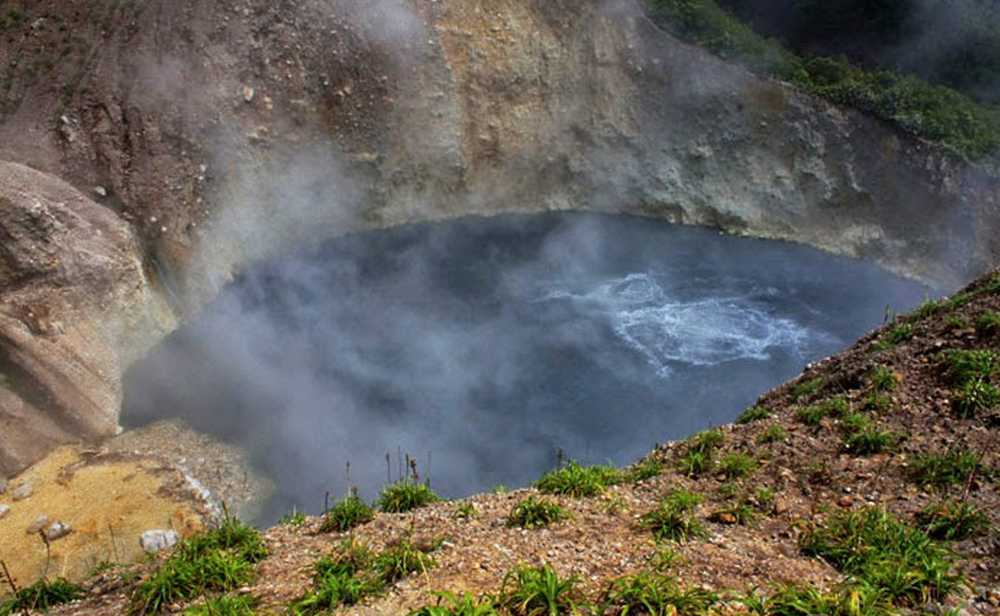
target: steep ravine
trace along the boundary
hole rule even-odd
[[[176,319],[197,310],[242,264],[350,230],[464,215],[572,209],[634,213],[763,237],[788,239],[875,261],[892,270],[952,288],[998,262],[1000,181],[982,170],[874,121],[749,74],[654,28],[636,3],[558,0],[383,0],[362,11],[354,1],[253,1],[155,0],[141,3],[45,0],[23,7],[24,19],[0,32],[0,159],[21,163],[50,177],[44,181],[15,165],[2,187],[0,286],[5,376],[0,473],[14,474],[59,441],[111,435],[120,405],[120,376],[125,367],[173,328]],[[55,235],[28,215],[50,178],[63,178],[81,192],[50,202],[85,227],[103,220],[116,231],[87,237],[92,249],[59,239],[57,265],[16,258]],[[40,335],[31,321],[39,310],[82,331],[115,331],[109,336],[71,336],[57,327]],[[16,356],[9,340],[31,339]],[[24,295],[38,308],[25,317]],[[84,261],[92,275],[73,276]],[[54,424],[38,442],[41,424]],[[116,258],[90,259],[105,250]],[[52,361],[66,354],[72,365]]]

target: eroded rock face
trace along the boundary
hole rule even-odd
[[[115,433],[121,394],[119,376],[123,363],[140,351],[143,341],[161,336],[167,323],[153,318],[164,313],[143,272],[139,247],[127,224],[62,181],[17,164],[0,162],[0,315],[0,432],[4,433],[0,449],[0,474],[13,474],[55,446],[66,441],[104,438]]]
[[[576,209],[647,215],[744,234],[803,242],[835,252],[872,259],[898,272],[953,286],[1000,262],[1000,182],[992,175],[861,114],[831,105],[745,71],[660,32],[643,14],[637,0],[315,0],[275,3],[264,0],[159,0],[117,4],[96,20],[84,2],[38,0],[20,25],[1,33],[0,61],[8,87],[0,98],[0,159],[23,161],[43,174],[9,163],[0,168],[0,234],[0,428],[14,437],[0,444],[0,473],[15,471],[60,441],[104,436],[115,430],[122,368],[171,327],[171,315],[195,312],[243,264],[347,231],[471,214]],[[55,53],[61,55],[42,80],[36,69]]]

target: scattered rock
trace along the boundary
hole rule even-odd
[[[45,515],[40,515],[27,527],[26,532],[28,534],[35,534],[41,531],[47,527],[49,523],[49,518]]]
[[[843,495],[838,501],[838,505],[843,508],[850,508],[853,503],[853,498],[848,495]]]
[[[12,491],[11,496],[14,502],[24,500],[32,496],[33,492],[33,484],[26,482],[21,484]]]
[[[103,198],[108,196],[108,192],[106,188],[102,186],[97,186],[94,188],[94,192],[99,196]]]
[[[173,530],[148,530],[143,533],[140,538],[140,545],[145,552],[150,553],[155,553],[172,547],[178,543],[179,539],[179,535]]]
[[[66,536],[72,532],[72,528],[68,524],[57,521],[50,525],[44,532],[46,539],[50,541],[55,541]]]
[[[0,520],[1,520],[5,517],[6,517],[10,510],[10,507],[5,505],[0,505]]]
[[[244,86],[242,90],[243,98],[246,103],[251,103],[255,96],[255,89],[249,86]]]

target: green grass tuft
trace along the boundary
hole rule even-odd
[[[437,565],[435,559],[424,551],[416,547],[408,540],[403,540],[376,556],[372,563],[373,569],[384,584],[392,584],[412,573],[425,572]]]
[[[802,381],[791,387],[791,396],[793,401],[799,401],[800,399],[813,397],[821,391],[825,385],[825,381],[822,377],[819,377]]]
[[[507,518],[507,525],[512,527],[516,526],[521,528],[532,529],[545,527],[552,523],[560,521],[569,517],[568,512],[558,504],[547,499],[530,496],[514,505]]]
[[[478,599],[468,593],[462,595],[446,592],[435,593],[438,597],[438,603],[433,606],[426,606],[414,611],[410,612],[408,616],[499,616],[499,612],[494,599],[488,596]]]
[[[600,613],[605,614],[609,613],[623,616],[631,614],[682,614],[687,615],[706,614],[720,600],[717,594],[698,588],[682,589],[674,579],[657,573],[643,572],[623,577],[612,582],[600,601]]]
[[[853,413],[843,418],[841,422],[841,429],[843,433],[843,446],[845,451],[857,455],[866,456],[886,452],[892,450],[900,440],[900,436],[893,432],[880,429],[866,416],[859,413]]]
[[[377,502],[378,509],[387,513],[405,513],[442,500],[427,485],[405,480],[385,486],[382,491]]]
[[[585,606],[583,595],[578,587],[579,581],[578,577],[561,578],[550,565],[538,567],[519,566],[506,575],[502,584],[498,602],[501,607],[513,616],[558,616],[564,614],[575,614]]]
[[[990,410],[1000,404],[1000,389],[984,378],[976,378],[965,383],[955,395],[952,406],[957,417],[964,419],[973,419],[981,412]]]
[[[286,514],[279,519],[279,525],[291,526],[297,528],[305,524],[306,520],[306,516],[302,511],[294,510]]]
[[[889,392],[895,390],[899,384],[899,378],[891,368],[883,365],[879,365],[874,368],[869,375],[868,380],[873,390],[877,392]]]
[[[624,470],[625,480],[630,483],[638,483],[658,476],[664,471],[664,466],[662,462],[653,458],[647,458]]]
[[[824,524],[808,530],[799,541],[803,554],[821,558],[862,584],[883,593],[889,599],[902,605],[919,606],[931,600],[941,601],[958,589],[963,577],[953,570],[954,556],[950,551],[936,543],[924,532],[906,525],[884,509],[868,508],[862,510],[835,514]]]
[[[909,479],[921,486],[928,486],[941,489],[956,485],[964,485],[969,481],[973,474],[986,479],[991,476],[991,472],[982,462],[980,455],[972,451],[965,449],[954,448],[942,453],[930,453],[918,454],[914,459],[908,470]]]
[[[718,472],[728,479],[733,479],[745,477],[751,474],[759,468],[759,463],[752,457],[744,453],[739,452],[735,452],[726,455],[720,459],[718,466]]]
[[[975,350],[954,350],[946,352],[942,355],[944,370],[944,375],[951,385],[961,387],[967,383],[980,379],[987,380],[993,377],[1000,368],[1000,357],[996,352],[986,349],[979,349]]]
[[[954,500],[935,503],[927,506],[917,514],[916,519],[919,526],[931,537],[935,539],[949,541],[959,541],[985,534],[990,530],[991,526],[989,519],[982,511],[967,503]]]
[[[773,425],[768,427],[765,431],[758,436],[757,441],[758,444],[768,444],[781,442],[785,442],[788,438],[788,434],[784,427],[779,425]]]
[[[975,323],[976,332],[980,336],[985,338],[992,337],[1000,337],[1000,312],[992,311],[986,311],[978,317]]]
[[[758,405],[746,409],[737,419],[737,424],[746,424],[770,418],[772,413],[768,408]]]
[[[86,594],[83,588],[62,578],[51,580],[43,578],[30,586],[19,589],[17,593],[12,596],[0,601],[0,616],[11,616],[18,614],[38,611],[47,612],[50,608],[77,600]]]
[[[344,532],[371,521],[374,517],[374,512],[366,503],[355,494],[351,494],[338,502],[325,514],[323,522],[320,528],[320,532]],[[412,502],[405,499],[413,497],[408,494],[405,498],[400,495],[393,495],[397,500],[392,503],[393,506],[403,506]]]
[[[590,497],[599,495],[609,486],[620,483],[626,479],[622,472],[610,466],[582,466],[573,460],[561,468],[548,472],[533,485],[543,493],[579,497]]]
[[[251,596],[240,596],[224,595],[209,599],[199,605],[193,606],[184,611],[184,616],[254,616],[257,601]]]
[[[864,585],[852,586],[843,586],[831,592],[824,592],[811,585],[793,584],[779,587],[770,597],[761,597],[753,594],[742,601],[750,613],[759,616],[894,616],[898,614],[878,591]]]
[[[651,531],[656,539],[679,542],[702,537],[706,535],[704,527],[698,519],[694,517],[693,511],[702,499],[700,495],[684,490],[679,489],[673,491],[662,500],[656,509],[642,516],[640,522],[643,528]]]

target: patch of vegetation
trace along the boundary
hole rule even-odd
[[[372,568],[384,584],[392,584],[410,574],[417,572],[424,572],[436,566],[436,562],[434,558],[424,551],[415,546],[408,540],[404,539],[376,556],[372,563]]]
[[[762,406],[756,405],[745,410],[737,419],[737,424],[746,424],[770,418],[773,413],[767,408]]]
[[[132,593],[130,613],[149,614],[158,612],[166,605],[180,601],[189,600],[207,593],[226,593],[252,582],[255,576],[254,565],[266,558],[267,550],[259,531],[229,516],[227,511],[223,522],[216,528],[182,542],[154,574],[140,584]]]
[[[878,365],[870,373],[868,379],[873,390],[877,392],[889,392],[895,390],[899,384],[899,378],[896,374],[890,367],[882,365]]]
[[[801,399],[811,397],[816,395],[822,390],[825,385],[825,381],[821,376],[800,382],[791,387],[791,392],[792,401],[796,402]]]
[[[765,512],[769,512],[774,508],[776,496],[774,489],[763,487],[757,490],[754,494],[753,500],[758,510]]]
[[[924,300],[916,310],[912,314],[911,318],[918,320],[922,320],[938,314],[946,308],[946,303],[944,300],[928,298]]]
[[[543,493],[579,497],[589,497],[601,494],[608,486],[620,483],[625,479],[622,472],[612,467],[600,465],[583,467],[573,460],[564,466],[549,472],[543,476],[533,485]]]
[[[989,519],[982,511],[965,502],[953,500],[934,503],[927,506],[917,514],[916,519],[919,526],[931,537],[938,540],[953,541],[959,541],[984,534],[990,530],[991,526]]]
[[[459,503],[455,510],[454,517],[458,519],[471,519],[477,517],[478,513],[477,509],[474,503],[466,501],[466,502]]]
[[[907,322],[901,322],[894,325],[886,331],[879,343],[876,344],[876,348],[880,350],[886,350],[911,339],[914,336],[913,325]]]
[[[1000,357],[996,352],[986,349],[976,350],[953,350],[944,353],[942,357],[945,377],[952,386],[961,387],[972,381],[979,380],[988,380],[994,376],[1000,368]]]
[[[430,487],[425,484],[407,480],[403,480],[384,487],[376,504],[380,510],[387,513],[403,513],[426,506],[441,500],[439,496],[432,491]]]
[[[567,511],[557,503],[544,498],[537,498],[532,495],[514,505],[507,518],[507,526],[516,526],[528,529],[532,529],[545,527],[552,523],[566,519],[569,515]]]
[[[831,592],[824,592],[811,585],[794,584],[780,587],[769,597],[754,595],[747,597],[742,601],[749,613],[759,616],[891,616],[897,613],[877,590],[863,585],[842,587]]]
[[[968,329],[973,326],[966,318],[960,315],[947,315],[944,320],[945,326],[951,330],[959,330]]]
[[[255,609],[257,601],[252,597],[246,596],[223,595],[209,599],[203,603],[184,610],[184,616],[255,616]]]
[[[294,527],[301,527],[306,521],[306,516],[303,512],[292,509],[294,510],[286,514],[279,519],[279,525],[284,525]]]
[[[351,544],[336,557],[324,557],[314,565],[313,589],[289,607],[289,611],[296,616],[309,616],[331,611],[341,606],[354,605],[366,597],[382,592],[385,583],[369,569],[373,556],[366,548],[357,544]]]
[[[826,461],[821,460],[810,464],[806,467],[805,472],[806,479],[809,484],[818,485],[832,485],[834,477],[833,472]]]
[[[944,145],[969,159],[980,159],[994,152],[1000,145],[1000,110],[979,104],[964,95],[948,88],[929,84],[917,78],[884,70],[864,70],[848,64],[845,60],[819,57],[801,58],[785,49],[777,42],[760,37],[749,27],[721,8],[715,0],[652,0],[653,19],[677,36],[703,46],[722,57],[738,61],[753,71],[788,81],[808,92],[838,104],[853,107],[893,124],[903,131]]]
[[[1000,404],[1000,389],[984,378],[977,378],[964,383],[955,395],[952,406],[955,413],[959,418],[968,419],[976,417],[980,412],[989,410]]]
[[[989,469],[983,464],[980,455],[967,449],[954,448],[942,453],[931,453],[917,454],[909,468],[908,474],[911,480],[921,486],[929,486],[942,489],[955,485],[965,485],[975,475],[986,478],[990,476]]]
[[[858,455],[866,456],[885,452],[893,449],[900,439],[899,435],[893,432],[880,429],[870,418],[859,413],[853,413],[842,419],[841,426],[843,437],[843,446],[845,451]]]
[[[20,589],[12,596],[0,601],[0,616],[12,616],[16,614],[33,612],[38,611],[47,612],[50,608],[77,600],[85,595],[83,588],[63,578],[51,580],[43,578],[30,586]]]
[[[712,512],[710,520],[717,523],[728,524],[749,525],[756,518],[757,512],[752,503],[747,500],[741,500],[729,504]]]
[[[865,586],[879,592],[892,601],[902,605],[920,606],[929,600],[943,600],[958,588],[963,576],[953,571],[954,557],[950,551],[936,543],[924,532],[906,525],[884,509],[868,508],[861,510],[835,514],[824,524],[808,530],[800,539],[800,548],[805,555],[819,557]]]
[[[700,495],[685,490],[679,489],[673,491],[661,500],[657,508],[641,517],[640,523],[643,528],[651,531],[657,540],[680,542],[705,536],[705,530],[702,524],[694,515],[694,510],[702,499]]]
[[[24,14],[18,9],[12,6],[7,12],[0,16],[0,31],[16,27],[25,19]]]
[[[788,438],[788,434],[784,427],[780,425],[773,425],[768,427],[765,431],[758,436],[757,441],[758,444],[769,444],[781,442],[785,442]]]
[[[977,334],[982,337],[1000,337],[1000,312],[992,311],[986,311],[977,318],[975,325]]]
[[[461,595],[447,592],[434,593],[438,596],[438,603],[433,606],[426,606],[412,612],[407,616],[496,616],[500,614],[493,598],[488,596],[478,599],[469,593]]]
[[[759,464],[753,457],[741,452],[735,452],[726,455],[720,459],[718,466],[718,471],[728,479],[733,479],[745,477],[757,470]]]
[[[352,493],[335,504],[324,516],[319,532],[344,532],[371,521],[374,517],[374,511],[356,494]],[[393,493],[389,495],[389,500],[382,502],[383,506],[398,507],[410,506],[410,509],[420,505],[414,503],[427,496],[415,496],[407,492],[405,493]],[[382,497],[386,497],[385,491]]]
[[[623,577],[612,582],[600,601],[601,614],[609,613],[624,616],[632,614],[705,614],[720,600],[716,594],[699,588],[682,589],[675,579],[656,573],[643,572]]]
[[[538,567],[520,566],[509,572],[504,578],[497,604],[514,616],[556,616],[564,614],[576,614],[585,604],[582,592],[578,589],[579,581],[578,577],[561,578],[550,565]]]
[[[658,476],[663,472],[664,466],[662,462],[653,458],[646,458],[625,470],[624,475],[625,481],[632,483],[638,483]]]
[[[826,416],[826,411],[820,405],[811,405],[798,409],[796,412],[796,418],[802,423],[809,426],[815,427],[820,425],[822,421]]]
[[[725,441],[725,436],[721,430],[716,429],[703,431],[693,436],[686,441],[686,451],[678,460],[678,468],[688,476],[697,476],[707,473],[714,468],[714,453]]]

